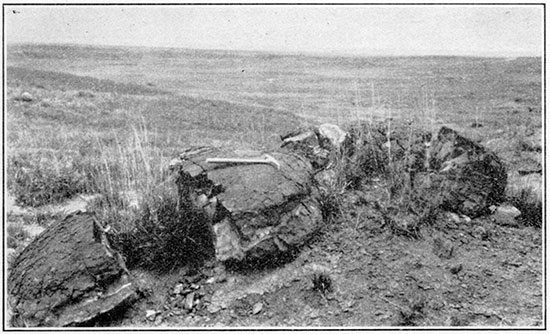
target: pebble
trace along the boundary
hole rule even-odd
[[[33,99],[32,95],[28,92],[23,92],[20,96],[20,100],[26,102],[31,102]]]
[[[146,310],[145,318],[146,316],[147,320],[152,320],[150,321],[154,320],[154,319],[158,312],[154,310]]]
[[[313,319],[317,318],[321,315],[319,315],[319,311],[317,310],[313,310],[310,314],[310,318]]]
[[[184,288],[184,285],[180,283],[176,285],[173,291],[173,294],[178,295],[182,293]]]
[[[263,307],[263,303],[261,302],[257,302],[259,303],[254,304],[252,311],[252,314],[257,314],[261,311]]]
[[[190,310],[191,309],[193,308],[193,305],[195,293],[190,293],[186,296],[185,303],[185,308]]]
[[[216,313],[220,311],[221,309],[221,307],[219,305],[211,304],[207,307],[208,312],[211,313]]]

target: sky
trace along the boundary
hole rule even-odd
[[[54,43],[219,49],[285,52],[378,55],[463,55],[486,56],[542,56],[543,8],[539,5],[512,6],[482,5],[469,6],[419,5],[356,5],[254,6],[250,5],[182,6],[167,5],[123,6],[90,5],[85,6],[36,6],[4,5],[4,30],[6,43]]]

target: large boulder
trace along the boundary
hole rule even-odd
[[[499,204],[503,199],[507,182],[507,175],[506,168],[497,155],[487,150],[482,146],[460,135],[455,131],[446,127],[442,127],[432,145],[429,161],[429,170],[418,173],[414,179],[415,188],[426,198],[449,211],[466,215],[470,217],[475,217],[487,213],[489,206]]]
[[[121,257],[110,245],[103,228],[95,219],[93,214],[79,212],[66,217],[50,227],[31,242],[15,260],[8,276],[8,288],[13,315],[12,325],[18,327],[35,327],[39,326],[54,327],[72,326],[86,322],[136,297],[136,289]]]
[[[322,217],[312,184],[313,169],[308,160],[296,155],[280,153],[271,153],[281,167],[267,164],[242,164],[236,163],[216,164],[207,162],[208,158],[262,158],[259,152],[224,151],[210,147],[188,149],[171,165],[175,172],[180,197],[181,209],[190,212],[198,208],[203,211],[210,220],[215,236],[216,259],[221,261],[236,260],[254,260],[273,256],[304,245],[320,228]]]

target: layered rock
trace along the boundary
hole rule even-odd
[[[280,153],[271,154],[280,166],[266,164],[234,163],[213,164],[208,162],[208,158],[263,159],[257,152],[224,151],[209,147],[188,150],[181,155],[179,161],[174,161],[172,165],[177,175],[177,181],[182,210],[191,212],[194,207],[204,211],[211,221],[215,236],[216,259],[221,261],[234,260],[238,261],[264,258],[302,246],[319,230],[322,218],[318,203],[314,195],[315,191],[312,187],[312,165],[304,158],[296,155]]]
[[[103,228],[95,219],[93,214],[80,212],[71,215],[53,225],[34,239],[32,243],[15,259],[8,278],[8,288],[13,315],[12,325],[18,327],[35,327],[39,326],[56,327],[71,326],[86,322],[110,310],[135,297],[136,289],[119,253],[111,248]]]

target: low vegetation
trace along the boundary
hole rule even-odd
[[[515,192],[508,195],[507,202],[508,202],[519,210],[521,214],[518,218],[520,222],[527,226],[532,226],[538,228],[542,228],[543,216],[543,208],[542,201],[538,197],[535,191],[531,188],[521,188]]]

